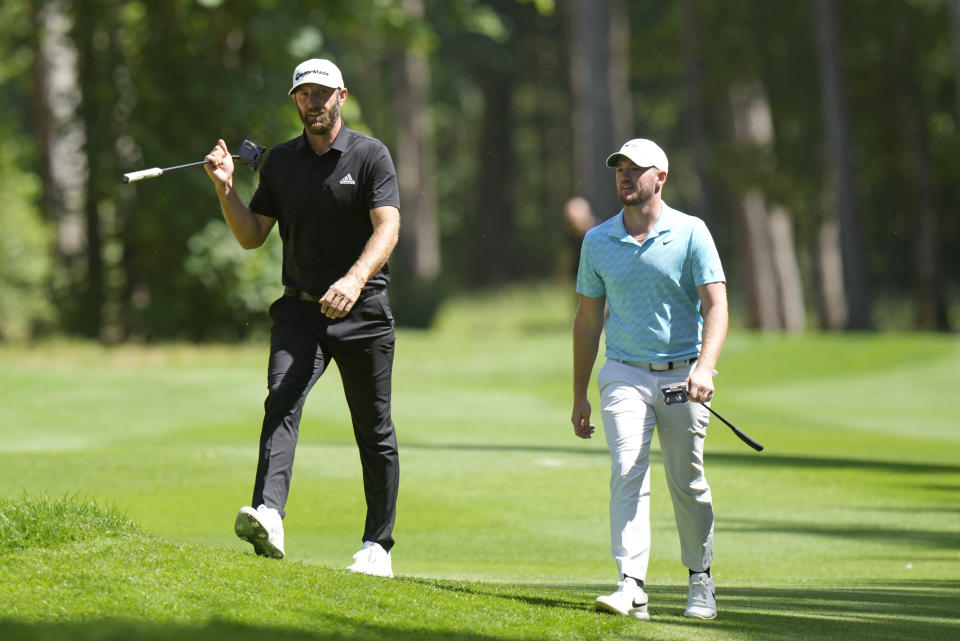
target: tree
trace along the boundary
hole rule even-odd
[[[750,326],[765,330],[785,330],[799,332],[805,328],[805,311],[802,286],[795,253],[791,221],[788,211],[781,205],[768,205],[765,193],[758,184],[744,184],[740,208],[749,298]],[[759,160],[759,164],[773,165],[775,161],[772,114],[763,87],[757,82],[745,82],[731,86],[731,95],[734,135],[738,143],[751,151],[743,155]],[[754,176],[763,176],[764,172],[750,172]]]
[[[438,281],[441,270],[441,254],[435,183],[436,171],[435,167],[432,111],[430,107],[430,70],[424,44],[420,42],[406,43],[391,56],[397,129],[396,160],[403,217],[396,254],[400,268],[399,274],[394,271],[395,297],[398,318],[413,326],[429,326],[439,300]],[[424,12],[422,0],[402,0],[400,4],[408,19],[423,20]]]
[[[911,68],[898,62],[891,64],[891,71],[901,89],[895,95],[896,109],[902,123],[913,176],[915,212],[914,254],[915,284],[914,291],[915,327],[925,330],[947,331],[949,327],[946,304],[941,283],[940,246],[940,217],[935,197],[922,91]],[[889,13],[893,35],[891,39],[904,59],[914,61],[921,57],[914,47],[908,31],[908,18],[900,4],[894,2]]]
[[[84,149],[86,142],[83,121],[78,111],[78,99],[81,94],[77,50],[70,33],[73,26],[69,3],[64,0],[39,0],[32,4],[30,11],[34,44],[33,69],[33,117],[36,146],[39,151],[36,168],[43,188],[40,205],[44,219],[53,223],[57,231],[53,249],[53,296],[66,311],[64,319],[85,319],[83,303],[90,265],[83,260],[88,240],[84,222],[87,180],[90,169]],[[71,324],[70,328],[89,334],[92,325]]]
[[[608,171],[603,160],[618,147],[613,86],[619,83],[612,82],[612,69],[625,69],[623,64],[613,65],[611,17],[611,2],[607,0],[567,0],[566,13],[569,48],[569,78],[572,104],[571,141],[573,176],[573,195],[585,197],[596,216],[604,220],[620,210]],[[617,52],[622,60],[623,52]]]
[[[680,36],[683,48],[684,74],[684,81],[687,97],[686,109],[684,113],[685,129],[688,135],[686,142],[690,147],[697,188],[693,199],[695,212],[710,225],[713,221],[712,204],[715,197],[708,168],[708,144],[702,94],[702,62],[700,52],[700,22],[697,9],[697,3],[693,0],[681,0],[678,4],[681,17],[681,29]]]
[[[953,47],[954,91],[956,114],[958,120],[960,120],[960,0],[950,0],[951,34],[951,39]]]
[[[849,128],[846,92],[840,57],[840,32],[834,0],[813,0],[815,35],[826,143],[826,164],[830,172],[829,184],[836,199],[835,209],[838,222],[843,289],[846,306],[846,329],[861,330],[870,328],[870,301],[861,243],[861,225],[858,206],[856,178],[851,157],[852,142]],[[820,277],[827,279],[837,278],[834,274],[824,273]],[[832,287],[828,285],[823,288],[827,290]]]

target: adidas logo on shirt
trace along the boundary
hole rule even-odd
[[[340,179],[339,184],[344,185],[355,185],[357,181],[355,181],[350,173],[349,173]]]

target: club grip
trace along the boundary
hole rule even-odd
[[[122,180],[124,184],[155,177],[162,175],[164,173],[162,168],[157,167],[128,173],[123,175]]]
[[[763,445],[756,441],[740,430],[731,425],[728,424],[736,436],[746,444],[758,452],[763,451],[764,447]]]
[[[750,437],[714,410],[708,405],[704,404],[705,407],[715,416],[730,428],[739,439],[758,452],[763,451],[764,446]]]

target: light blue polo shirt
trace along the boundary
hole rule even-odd
[[[726,280],[715,244],[704,222],[663,204],[653,231],[639,244],[625,229],[622,212],[588,231],[582,245],[577,281],[577,292],[589,297],[606,297],[610,312],[605,325],[607,358],[645,362],[662,362],[697,357],[700,349],[703,323],[697,286]]]

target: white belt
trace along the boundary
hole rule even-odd
[[[694,357],[686,359],[671,361],[650,363],[648,362],[628,361],[619,359],[614,359],[622,363],[647,369],[651,371],[668,371],[685,367],[695,362],[697,358]]]

